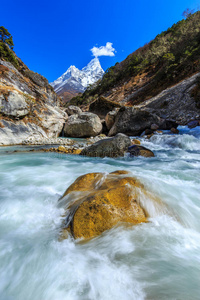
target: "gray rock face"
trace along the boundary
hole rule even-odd
[[[77,106],[71,105],[66,108],[66,113],[70,116],[76,114],[80,115],[82,112],[82,110]]]
[[[182,125],[186,125],[190,120],[195,119],[200,119],[200,108],[197,107],[195,100],[191,95],[192,89],[196,86],[198,77],[200,76],[200,73],[198,73],[189,78],[184,80],[178,84],[172,87],[165,90],[156,96],[148,100],[137,106],[137,108],[146,108],[150,111],[165,119],[171,119]]]
[[[96,136],[101,133],[102,129],[102,126],[100,118],[96,115],[92,113],[85,112],[78,115],[71,115],[65,125],[64,129],[64,133],[66,137],[87,137]]]
[[[21,121],[12,122],[4,120],[1,120],[0,133],[0,145],[9,145],[20,144],[25,140],[29,139],[31,137],[35,139],[42,138],[47,138],[47,136],[44,130],[40,127],[35,124],[30,123],[26,124],[24,122],[20,120]]]
[[[105,121],[107,129],[110,130],[112,127],[114,125],[116,116],[119,110],[119,108],[116,108],[112,110],[113,111],[108,112],[105,118]]]
[[[131,146],[131,141],[129,137],[123,134],[118,133],[115,137],[114,137],[101,140],[86,148],[81,151],[80,155],[83,155],[91,157],[115,157],[124,156],[124,154],[128,149],[129,146]]]
[[[0,145],[19,144],[31,136],[50,138],[54,138],[58,137],[67,118],[67,114],[59,107],[59,99],[46,79],[42,76],[29,70],[18,57],[20,67],[18,71],[10,62],[4,61],[0,59],[0,63],[1,69],[4,68],[4,72],[1,73],[0,84]]]
[[[12,92],[8,92],[8,95],[1,94],[0,97],[0,112],[4,114],[5,115],[14,117],[18,118],[19,117],[23,117],[27,115],[30,111],[28,104],[26,102],[25,93],[24,95],[16,91]]]
[[[48,130],[48,135],[50,138],[53,137],[55,138],[58,137],[62,130],[63,126],[63,125],[68,118],[67,114],[62,111],[59,107],[54,107],[48,104],[46,104],[47,114],[44,111],[41,115],[40,113],[39,115],[41,119],[41,123],[42,127]]]
[[[136,109],[133,107],[124,107],[119,110],[119,111],[116,117],[115,123],[109,132],[109,136],[112,136],[118,133],[123,133],[130,136],[135,136],[139,135],[146,129],[151,127],[151,124],[160,124],[160,119],[157,115],[153,114],[146,110]]]

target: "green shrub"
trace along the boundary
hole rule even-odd
[[[5,60],[11,63],[17,68],[18,68],[19,64],[14,54],[13,53],[5,43],[1,42],[0,43],[0,58]]]

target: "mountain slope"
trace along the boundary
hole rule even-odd
[[[98,59],[99,58],[95,58],[90,61],[88,65],[81,70],[80,70],[74,66],[70,66],[66,72],[56,80],[53,82],[51,84],[55,91],[58,95],[63,97],[64,101],[65,102],[70,99],[76,94],[84,92],[88,86],[93,84],[103,77],[104,72],[102,68]]]
[[[167,30],[158,35],[154,40],[132,53],[123,61],[108,69],[99,83],[93,88],[89,88],[84,92],[82,96],[78,96],[72,99],[70,103],[84,106],[93,101],[100,95],[106,97],[107,99],[127,105],[137,105],[150,98],[157,95],[165,89],[196,73],[200,70],[200,12],[198,11],[186,19],[180,21]]]
[[[0,52],[0,144],[4,145],[13,144],[20,144],[23,140],[35,137],[57,137],[61,132],[66,116],[65,112],[60,109],[60,100],[54,91],[52,87],[48,84],[48,80],[42,76],[28,69],[28,68],[6,44],[1,43]]]

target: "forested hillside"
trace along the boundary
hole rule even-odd
[[[87,105],[101,95],[106,97],[110,100],[116,101],[128,105],[133,105],[138,104],[156,95],[166,88],[170,87],[200,70],[200,11],[193,14],[188,13],[187,18],[180,21],[167,30],[157,35],[155,39],[146,44],[131,54],[123,61],[108,69],[102,79],[96,85],[89,88],[84,92],[82,96],[78,96],[72,99],[71,103],[78,105]]]

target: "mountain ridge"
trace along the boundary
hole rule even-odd
[[[54,89],[57,94],[63,98],[64,102],[68,101],[70,97],[69,94],[73,94],[72,95],[84,92],[88,86],[93,84],[103,77],[104,71],[101,66],[99,59],[95,57],[83,68],[80,70],[73,65],[70,66],[65,73],[64,73],[57,79],[51,83],[50,84]]]

